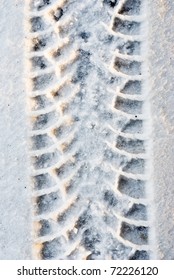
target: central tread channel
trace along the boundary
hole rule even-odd
[[[143,84],[141,44],[142,44],[141,27],[143,19],[141,1],[124,0],[116,1],[109,0],[87,1],[73,0],[55,1],[35,0],[27,2],[26,9],[27,54],[27,64],[29,75],[28,88],[31,122],[31,155],[32,169],[31,173],[33,194],[33,248],[34,258],[49,259],[148,259],[149,255],[147,206],[146,191],[147,178],[146,171],[146,143],[147,139],[144,127],[145,116],[143,112],[144,101],[145,97],[142,90]]]

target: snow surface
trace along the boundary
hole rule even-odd
[[[174,176],[174,95],[174,78],[173,74],[174,60],[174,53],[173,49],[174,43],[174,32],[173,34],[174,24],[173,18],[174,12],[174,4],[172,0],[152,0],[154,1],[148,0],[149,12],[148,16],[149,20],[149,51],[148,56],[150,97],[152,120],[152,139],[153,151],[152,158],[153,162],[152,164],[153,168],[152,177],[153,193],[154,199],[152,203],[152,224],[155,231],[153,235],[156,239],[156,244],[154,243],[155,258],[160,259],[174,259]]]
[[[23,73],[24,65],[23,66],[24,46],[23,19],[23,1],[1,0],[0,7],[0,60],[1,64],[0,71],[0,94],[1,98],[0,105],[0,179],[0,259],[31,259],[31,230],[30,193],[28,189],[29,185],[29,181],[27,147],[27,136],[26,103],[25,86]]]

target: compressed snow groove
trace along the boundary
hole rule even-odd
[[[31,147],[33,202],[33,248],[34,258],[47,259],[149,259],[147,203],[145,192],[147,179],[145,168],[147,156],[145,146],[146,137],[143,126],[145,118],[143,114],[143,105],[144,97],[142,93],[143,76],[141,70],[143,61],[141,51],[141,24],[143,20],[141,8],[142,1],[138,0],[95,0],[84,1],[76,0],[34,0],[26,2],[27,42],[28,54],[27,58],[29,73],[28,86],[31,123]]]

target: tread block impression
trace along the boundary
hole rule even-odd
[[[54,2],[56,1],[54,0],[32,0],[31,3],[31,8],[35,10],[39,11],[45,8],[46,8]]]
[[[121,91],[122,93],[127,94],[131,94],[129,95],[134,94],[141,94],[141,82],[139,81],[133,80],[135,81],[128,81],[125,85]]]
[[[123,176],[120,176],[118,186],[119,191],[131,197],[139,199],[140,198],[145,198],[145,182],[140,180],[130,179],[132,178],[127,178]]]
[[[131,114],[135,114],[136,117],[136,114],[141,114],[142,112],[142,101],[132,100],[127,98],[123,98],[119,96],[118,96],[115,103],[115,108],[121,111]]]
[[[143,121],[141,120],[131,120],[133,119],[129,120],[126,124],[123,129],[123,132],[127,133],[136,134],[136,133],[138,134],[142,134],[143,132]]]
[[[143,0],[127,0],[120,10],[119,13],[125,15],[139,15],[141,11],[141,1]]]
[[[141,75],[141,63],[136,61],[131,61],[127,59],[123,59],[118,57],[115,60],[115,64],[114,66],[117,71],[124,73],[128,75]]]
[[[145,205],[141,204],[133,204],[133,205],[126,214],[125,216],[131,219],[140,220],[147,220],[147,213]]]
[[[136,227],[138,226],[131,225],[127,223],[123,222],[122,224],[121,231],[121,236],[125,239],[135,244],[142,245],[146,245],[148,241],[148,231],[147,227],[142,226]]]
[[[126,41],[121,41],[118,47],[119,52],[126,55],[140,55],[140,53],[141,49],[140,51],[141,46],[140,42],[136,41],[137,40],[133,41],[131,41],[127,40],[129,41],[124,42]]]
[[[140,23],[136,22],[129,21],[127,20],[123,20],[119,18],[115,18],[113,26],[113,30],[116,32],[123,33],[121,34],[128,35],[138,35],[140,30]]]
[[[128,259],[133,260],[149,260],[150,258],[149,253],[148,252],[143,250],[142,251],[138,251],[138,250]]]
[[[56,259],[65,253],[65,246],[64,246],[66,243],[65,239],[63,236],[59,238],[55,238],[54,240],[47,242],[43,243],[43,245],[41,253],[41,257],[46,260]],[[60,257],[59,259],[61,259]]]
[[[60,206],[60,200],[61,202],[60,196],[57,192],[53,192],[55,193],[52,193],[40,196],[37,199],[37,210],[38,214],[47,213],[56,209],[59,204]]]
[[[45,189],[48,188],[52,188],[50,187],[54,186],[54,181],[52,177],[47,173],[46,173],[39,175],[35,176],[32,178],[33,180],[34,189],[37,190]]]
[[[124,150],[130,153],[136,154],[143,153],[145,152],[144,143],[144,141],[136,139],[131,139],[120,136],[118,136],[117,141],[116,147],[122,150]]]
[[[32,32],[36,32],[43,31],[46,27],[47,29],[48,25],[43,18],[42,18],[38,16],[39,17],[35,17],[31,18],[30,23],[31,21],[31,30]]]
[[[103,0],[103,3],[107,5],[112,8],[114,8],[117,4],[119,1],[120,0]]]
[[[144,159],[131,159],[126,165],[123,169],[125,171],[129,173],[138,174],[144,174],[145,164]]]
[[[51,147],[49,146],[53,145],[54,142],[52,141],[51,137],[50,137],[46,134],[42,134],[44,135],[36,135],[31,138],[32,147],[35,151],[36,150],[42,149],[46,147]]]

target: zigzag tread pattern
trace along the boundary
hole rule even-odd
[[[149,259],[148,233],[149,227],[147,213],[146,185],[147,177],[145,170],[147,156],[146,151],[146,135],[143,128],[145,117],[143,113],[143,104],[145,97],[142,93],[142,86],[143,82],[141,46],[142,38],[140,30],[143,19],[141,11],[142,0],[100,0],[96,1],[64,0],[28,0],[26,4],[27,62],[28,88],[28,99],[31,128],[31,146],[30,150],[32,167],[31,174],[33,213],[33,255],[37,259]]]

